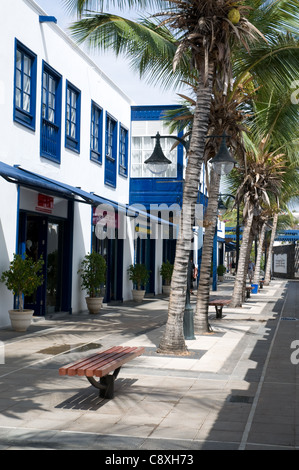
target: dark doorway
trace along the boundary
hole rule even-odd
[[[63,292],[63,284],[69,288],[68,278],[69,276],[69,270],[66,264],[67,257],[64,256],[64,248],[67,236],[65,228],[65,221],[61,219],[30,214],[25,212],[20,212],[19,239],[19,254],[25,253],[36,261],[42,255],[44,262],[43,272],[44,280],[43,285],[37,289],[36,293],[30,296],[25,296],[24,303],[24,308],[29,308],[34,310],[35,314],[40,316],[66,310],[65,300],[65,295]]]

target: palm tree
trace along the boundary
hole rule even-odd
[[[139,70],[142,75],[169,84],[176,84],[183,78],[190,76],[190,67],[198,77],[193,129],[189,152],[183,203],[183,214],[188,213],[192,222],[200,171],[203,159],[210,105],[212,86],[217,81],[219,87],[225,94],[229,90],[232,74],[231,53],[234,43],[239,42],[249,51],[249,44],[259,36],[259,32],[245,17],[247,6],[227,1],[208,0],[204,1],[198,0],[192,2],[180,0],[160,1],[132,0],[124,1],[108,2],[121,8],[137,6],[144,8],[148,7],[169,9],[159,15],[165,20],[161,23],[144,18],[136,22],[114,15],[105,13],[89,12],[73,27],[74,36],[81,41],[88,40],[90,44],[99,47],[113,48],[117,54],[124,53]],[[189,244],[183,239],[178,239],[172,289],[169,305],[169,313],[166,331],[160,346],[160,351],[184,352],[186,348],[182,331],[182,322],[185,300]],[[270,20],[271,27],[281,22],[277,14],[270,17],[270,5],[284,2],[258,1],[252,0],[247,3],[252,4],[257,22],[263,16]],[[88,0],[67,0],[68,6],[75,6],[81,15],[86,7],[92,7],[93,2]],[[295,23],[294,17],[286,8],[279,13],[285,24]],[[106,2],[98,1],[100,11]]]
[[[169,10],[155,14],[164,19],[158,28],[156,23],[154,32],[147,28],[148,36],[152,46],[157,47],[157,30],[165,41],[167,34],[165,27],[172,31],[174,41],[170,46],[175,47],[172,64],[174,70],[188,59],[189,69],[197,73],[196,99],[184,188],[180,232],[177,242],[166,329],[159,347],[159,352],[185,353],[186,347],[183,332],[183,318],[186,294],[187,272],[195,204],[197,200],[198,186],[204,154],[205,138],[207,134],[213,83],[216,79],[220,89],[226,94],[232,80],[231,55],[232,43],[237,40],[249,50],[249,43],[256,39],[259,33],[244,15],[248,9],[240,4],[233,8],[230,0],[221,1],[211,0],[196,0],[192,2],[181,0],[170,0],[166,2],[129,2],[138,6],[142,4],[167,6]],[[130,49],[132,42],[132,36],[136,34],[136,26],[131,23],[128,29],[128,22],[102,13],[89,16],[73,27],[75,32],[81,34],[81,39],[87,38],[82,32],[85,26],[90,41],[100,43],[107,42],[107,37],[111,38],[111,23],[121,29],[121,41],[116,41],[117,51]],[[138,27],[139,38],[149,24],[145,19]],[[92,2],[81,0],[76,2],[79,11]],[[134,55],[140,53],[144,54],[144,44],[137,49],[134,39]],[[117,2],[121,8],[124,2]]]
[[[287,180],[287,169],[290,166],[286,155],[281,153],[280,149],[273,151],[268,150],[273,145],[269,138],[260,139],[255,146],[253,141],[250,142],[250,150],[247,151],[247,159],[246,174],[244,169],[240,168],[235,171],[246,175],[239,187],[236,194],[236,198],[244,200],[244,208],[243,212],[244,224],[242,243],[240,253],[238,269],[233,292],[231,304],[232,307],[242,306],[244,287],[244,280],[247,272],[248,260],[248,254],[250,253],[253,237],[258,235],[259,225],[264,207],[271,207],[270,197],[278,199],[284,183],[286,184]],[[292,166],[290,171],[293,172]]]
[[[269,216],[265,210],[264,213],[260,218],[259,236],[258,241],[257,253],[255,263],[255,267],[253,279],[253,284],[258,284],[260,279],[261,265],[263,249],[266,231],[269,226],[268,225],[269,220]]]

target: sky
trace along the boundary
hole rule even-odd
[[[165,91],[157,86],[149,85],[130,69],[129,63],[125,59],[117,58],[113,53],[105,52],[106,53],[99,52],[93,53],[89,52],[85,50],[100,68],[127,96],[133,100],[136,105],[149,105],[164,104],[162,105],[176,104],[179,102],[179,98],[175,90],[169,91]],[[68,33],[67,28],[71,24],[72,18],[66,12],[65,6],[61,0],[34,0],[49,16],[55,16],[57,19],[57,25]]]

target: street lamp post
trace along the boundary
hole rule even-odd
[[[166,158],[162,150],[160,143],[160,138],[172,138],[177,140],[184,145],[187,152],[189,149],[189,143],[178,137],[174,136],[162,136],[157,132],[156,136],[151,137],[156,139],[156,144],[152,154],[144,163],[149,165],[150,171],[155,174],[161,174],[166,171],[167,166],[172,162]],[[226,138],[230,137],[224,133],[222,136],[210,135],[205,138],[214,138],[221,137],[222,139],[218,152],[214,158],[210,160],[216,173],[220,175],[228,174],[233,168],[237,162],[231,156],[226,145]],[[185,304],[184,323],[184,335],[186,339],[195,339],[194,334],[193,310],[190,303],[190,285],[191,273],[188,271],[192,268],[188,262],[187,284],[187,288]]]
[[[231,197],[232,198],[236,201],[237,211],[236,233],[236,271],[238,267],[239,257],[240,237],[240,207],[239,200],[236,200],[236,198],[234,195],[225,193],[225,194],[220,193],[219,201],[218,204],[218,208],[220,211],[223,210],[227,210],[227,208],[224,204],[221,196]]]

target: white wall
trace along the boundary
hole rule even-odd
[[[0,255],[0,273],[8,269],[10,261],[12,260],[15,249],[17,225],[17,201],[18,195],[17,186],[6,182],[4,179],[0,178]],[[0,283],[0,327],[8,326],[10,322],[8,312],[9,309],[13,309],[13,294],[8,290],[4,284]]]

